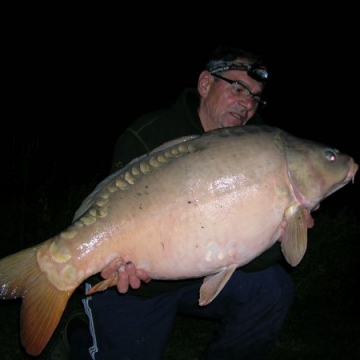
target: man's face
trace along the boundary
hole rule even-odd
[[[201,101],[199,111],[199,113],[205,132],[216,128],[235,126],[244,126],[250,118],[255,114],[261,94],[263,90],[263,84],[251,78],[246,71],[238,70],[230,70],[217,75],[219,75],[225,79],[222,79],[213,75],[206,71],[202,72],[199,78],[198,89],[201,97]],[[236,83],[230,84],[229,81],[236,81]]]

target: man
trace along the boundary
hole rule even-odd
[[[201,359],[243,359],[250,360],[265,359],[278,335],[293,299],[293,287],[290,277],[278,263],[281,258],[280,247],[276,244],[261,256],[235,272],[218,296],[207,306],[199,307],[198,302],[199,291],[203,278],[180,281],[151,281],[146,273],[130,264],[123,264],[120,260],[107,266],[100,274],[106,279],[115,271],[118,276],[117,289],[113,288],[84,299],[85,308],[89,317],[93,340],[90,352],[93,359],[162,359],[164,355],[175,317],[177,313],[219,320],[219,327],[216,335],[202,354]],[[112,171],[119,169],[135,158],[170,140],[183,136],[203,133],[217,128],[246,125],[251,118],[253,123],[262,119],[255,113],[264,103],[262,96],[268,73],[259,56],[239,49],[219,47],[212,53],[204,71],[199,75],[197,89],[186,89],[172,107],[141,116],[119,137],[114,151]],[[77,351],[74,345],[71,350]]]

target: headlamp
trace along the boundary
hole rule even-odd
[[[266,67],[262,65],[258,64],[231,63],[233,64],[224,64],[217,67],[209,71],[211,75],[212,74],[216,74],[222,72],[224,72],[230,70],[238,70],[247,71],[247,74],[252,78],[257,81],[265,84],[268,78],[268,72]]]
[[[249,76],[253,78],[255,80],[260,82],[265,83],[268,77],[268,72],[265,66],[263,66],[258,64],[254,64],[252,65],[251,65],[247,72]]]

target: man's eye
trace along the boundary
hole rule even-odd
[[[245,88],[238,84],[234,83],[233,86],[234,90],[238,93],[240,93],[244,94],[248,93],[248,92]]]

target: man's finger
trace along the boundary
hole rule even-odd
[[[121,258],[117,258],[113,260],[107,265],[105,267],[101,272],[101,276],[105,279],[109,278],[114,272],[118,271],[118,270],[124,263],[122,259]]]
[[[119,292],[124,294],[125,293],[128,291],[129,285],[129,276],[127,272],[124,264],[117,269],[118,271],[118,275],[117,288]]]
[[[138,278],[142,281],[146,283],[149,283],[151,280],[151,278],[145,270],[141,269],[137,269],[135,273],[135,274],[137,277]]]

